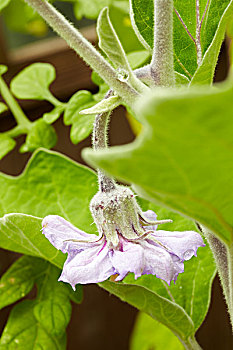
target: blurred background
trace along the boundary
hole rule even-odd
[[[57,38],[54,34],[39,17],[20,0],[12,0],[8,6],[2,12],[0,18],[0,64],[6,64],[9,68],[3,79],[8,83],[23,68],[34,62],[49,62],[56,68],[57,77],[51,88],[54,95],[62,101],[67,102],[76,91],[82,89],[89,90],[94,93],[99,90],[91,80],[91,71],[66,44],[62,39]],[[101,289],[96,285],[84,286],[84,299],[81,305],[73,305],[72,319],[68,327],[68,350],[98,350],[117,349],[126,350],[130,349],[130,338],[137,315],[137,310]],[[216,277],[213,285],[211,306],[205,321],[197,333],[197,339],[204,350],[228,350],[233,349],[233,338],[225,305],[218,277]],[[94,44],[96,43],[96,37],[93,10],[91,15],[85,14],[88,18],[83,18],[81,5],[75,7],[72,1],[56,1],[57,7],[80,28],[84,36]],[[84,163],[81,157],[81,150],[85,147],[89,147],[91,142],[89,137],[77,145],[72,144],[70,140],[70,127],[64,125],[61,117],[53,124],[58,136],[58,142],[54,149],[68,156],[77,162]],[[110,145],[117,145],[132,142],[135,137],[131,129],[124,109],[120,107],[113,114],[110,127]],[[113,7],[111,11],[112,22],[121,21],[121,31],[117,34],[122,38],[125,49],[129,51],[142,48],[133,33],[128,15],[124,8],[124,1],[120,1],[122,5]],[[30,157],[30,153],[19,154],[19,149],[24,141],[24,135],[17,138],[17,147],[0,161],[0,170],[7,174],[16,176],[21,173]],[[20,104],[31,120],[36,119],[53,108],[50,104],[42,101],[20,100]],[[228,71],[228,44],[226,40],[222,47],[214,81],[221,81],[225,79]],[[0,250],[0,274],[4,273],[18,255],[9,251]],[[16,124],[10,112],[5,112],[0,118],[0,133],[10,129]],[[10,311],[12,307],[7,307],[0,312],[0,334],[3,329]],[[28,297],[33,297],[35,290]],[[123,35],[127,29],[127,36]]]

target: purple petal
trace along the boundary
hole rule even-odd
[[[119,274],[119,275],[116,279],[116,281],[122,280],[127,274],[127,273],[132,272],[135,274],[135,278],[137,278],[141,276],[144,268],[144,254],[143,249],[140,244],[131,243],[126,240],[121,240],[122,246],[122,250],[114,250],[109,254],[112,264],[115,269],[117,274]]]
[[[113,267],[108,255],[109,252],[106,244],[103,240],[100,245],[90,244],[88,248],[80,252],[78,251],[71,251],[63,267],[63,270],[59,280],[70,283],[74,290],[76,284],[84,284],[101,282],[107,279],[116,272]]]
[[[148,219],[148,222],[155,221],[157,220],[157,216],[155,212],[151,210],[147,210],[146,212],[143,212],[143,218],[145,218],[147,222]],[[147,226],[147,225],[143,227],[147,230],[151,230],[156,231],[158,225],[153,225]]]
[[[59,216],[55,215],[49,215],[44,218],[42,222],[43,232],[47,239],[51,242],[53,246],[65,253],[70,249],[70,246],[77,248],[82,245],[81,249],[85,247],[84,243],[72,242],[72,240],[88,241],[92,241],[99,238],[97,236],[90,234],[84,232],[74,226],[63,218]]]
[[[135,275],[135,280],[139,277],[144,274],[153,274],[167,282],[169,284],[174,279],[175,279],[179,272],[183,272],[183,269],[177,268],[176,263],[174,263],[170,254],[165,250],[152,244],[150,244],[145,241],[140,241],[140,244],[127,241],[124,241],[123,246],[123,251],[113,251],[110,258],[115,269],[117,274],[120,275],[115,279],[118,281],[124,278],[128,272],[133,272]]]
[[[145,241],[143,243],[145,259],[145,266],[143,274],[152,274],[161,279],[165,281],[170,285],[171,281],[177,278],[178,273],[183,272],[183,270],[177,263],[177,261],[173,261],[172,256],[163,248],[149,243]]]
[[[171,232],[169,231],[158,230],[150,235],[152,236],[170,250],[174,254],[178,256],[182,260],[188,260],[194,255],[196,256],[197,249],[200,247],[204,247],[205,245],[201,236],[197,232],[193,231],[186,231],[182,232],[176,231]],[[150,241],[150,238],[148,238],[148,241]]]

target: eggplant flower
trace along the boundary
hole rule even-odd
[[[158,225],[172,220],[157,220],[156,214],[150,210],[143,212],[137,203],[133,193],[128,187],[118,186],[115,190],[106,193],[98,192],[91,201],[90,207],[94,220],[99,232],[98,236],[84,232],[77,228],[61,217],[56,215],[45,216],[42,223],[43,233],[52,245],[64,253],[68,253],[68,257],[65,263],[59,280],[70,284],[74,290],[76,285],[101,282],[107,280],[111,275],[116,275],[116,281],[120,281],[130,272],[135,273],[135,279],[145,274],[152,274],[168,283],[175,282],[179,273],[184,272],[184,261],[189,259],[196,254],[198,247],[204,246],[202,238],[196,231],[173,232],[157,230]]]

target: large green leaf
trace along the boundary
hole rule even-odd
[[[156,91],[141,99],[137,107],[138,116],[142,117],[146,125],[142,133],[135,142],[129,145],[115,147],[97,152],[86,150],[84,154],[85,159],[92,164],[103,168],[108,172],[120,179],[132,183],[137,193],[152,199],[158,203],[165,205],[201,223],[227,243],[232,239],[233,213],[233,189],[232,136],[233,120],[232,97],[233,91],[224,84],[218,88],[182,90],[176,92],[164,90]]]
[[[67,326],[69,322],[71,315],[70,293],[68,285],[57,281],[60,274],[60,270],[50,264],[48,264],[46,272],[43,276],[41,276],[37,282],[38,287],[37,304],[34,309],[34,315],[38,322],[47,330],[49,334],[60,337],[59,336],[63,333]]]
[[[22,213],[36,216],[42,218],[47,215],[52,214],[60,215],[85,231],[92,233],[96,232],[95,226],[91,225],[93,221],[89,209],[89,203],[91,199],[97,191],[97,185],[96,176],[93,171],[83,166],[78,164],[63,156],[55,152],[39,150],[31,158],[24,172],[18,177],[14,177],[3,174],[0,174],[0,217],[7,213]]]
[[[137,317],[131,337],[131,341],[130,350],[148,350],[152,349],[161,350],[167,349],[172,350],[184,350],[183,346],[178,339],[167,327],[156,321],[143,312],[140,312]]]
[[[13,93],[17,98],[23,99],[27,99],[46,100],[50,102],[55,105],[59,105],[59,103],[51,93],[49,89],[50,84],[55,80],[56,75],[55,68],[51,64],[45,63],[34,63],[22,70],[17,76],[12,79],[10,86]]]
[[[53,247],[41,232],[41,219],[23,214],[6,214],[0,221],[0,234],[1,238],[0,247],[5,249],[14,251],[20,253],[34,256],[42,258],[47,260],[59,267],[63,265],[65,259],[65,255]]]
[[[197,24],[196,17],[196,3],[192,0],[183,1],[179,0],[174,0],[174,40],[175,62],[175,69],[179,72],[187,75],[190,79],[196,71],[194,78],[193,83],[211,83],[213,78],[214,71],[222,41],[224,37],[225,26],[227,21],[233,12],[233,2],[229,0],[224,0],[220,2],[217,0],[205,0],[200,2],[200,20],[201,24],[200,41],[203,60],[198,69],[197,62],[197,53],[195,41],[196,39],[196,28]],[[144,46],[153,48],[153,7],[153,0],[130,0],[131,4],[131,17],[135,30]]]
[[[0,282],[0,309],[4,307],[13,303],[22,298],[29,293],[33,286],[35,280],[38,276],[40,274],[47,268],[47,262],[39,259],[32,258],[28,256],[23,256],[13,263],[6,273],[1,277]]]
[[[33,312],[36,305],[36,301],[26,300],[15,306],[10,315],[5,328],[2,334],[0,345],[0,350],[36,350],[40,349],[61,350],[66,350],[66,337],[64,332],[59,338],[50,334],[36,319]]]
[[[71,308],[70,299],[77,299],[77,293],[82,296],[80,286],[75,294],[69,285],[57,281],[60,274],[60,270],[42,259],[28,257],[24,256],[14,263],[8,271],[2,278],[1,283],[14,285],[7,293],[5,287],[5,295],[0,294],[0,303],[2,298],[8,297],[8,303],[15,301],[11,294],[19,299],[25,296],[19,293],[24,291],[23,287],[27,283],[30,289],[36,280],[37,287],[37,295],[35,300],[26,301],[22,302],[13,308],[6,326],[3,332],[0,342],[0,349],[57,349],[65,349],[65,344],[66,340],[65,331],[71,316]],[[18,286],[19,292],[15,291]],[[21,285],[20,282],[20,273],[21,275]]]
[[[106,281],[99,284],[102,286],[108,291],[116,295],[122,300],[127,302],[134,306],[140,310],[145,312],[155,319],[162,323],[168,327],[183,340],[188,340],[188,338],[194,334],[194,327],[192,321],[182,308],[176,304],[171,301],[167,300],[156,293],[142,286],[136,286],[132,284],[117,283],[109,281]]]

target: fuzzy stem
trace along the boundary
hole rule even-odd
[[[17,123],[20,127],[26,131],[30,129],[31,125],[31,123],[27,118],[20,106],[11,93],[7,85],[1,76],[0,77],[0,91],[3,98],[9,107]]]
[[[93,129],[92,140],[93,149],[96,151],[100,149],[107,148],[108,146],[108,132],[107,134],[109,119],[111,112],[107,112],[105,113],[97,114],[95,118],[94,127]],[[97,169],[98,174],[99,190],[103,192],[110,192],[110,191],[115,189],[116,188],[116,184],[114,180],[105,175],[101,170]],[[112,96],[113,92],[112,90],[109,90],[105,97],[105,99],[106,99]]]
[[[201,33],[201,28],[200,11],[200,0],[196,0],[196,39],[195,41],[197,53],[197,61],[198,67],[201,64],[202,60],[202,56],[201,39],[200,37]]]
[[[175,85],[174,65],[173,60],[173,0],[154,0],[154,45],[151,64],[151,73],[154,80],[155,85],[158,86],[170,87]]]
[[[28,4],[36,10],[47,22],[52,28],[56,32],[64,39],[65,39],[69,46],[75,50],[86,62],[88,64],[94,69],[117,94],[122,97],[124,101],[132,107],[132,106],[139,95],[137,91],[133,88],[126,82],[123,82],[118,79],[117,73],[114,69],[103,57],[94,47],[89,41],[85,39],[77,29],[58,11],[54,8],[51,4],[44,0],[25,0]]]

